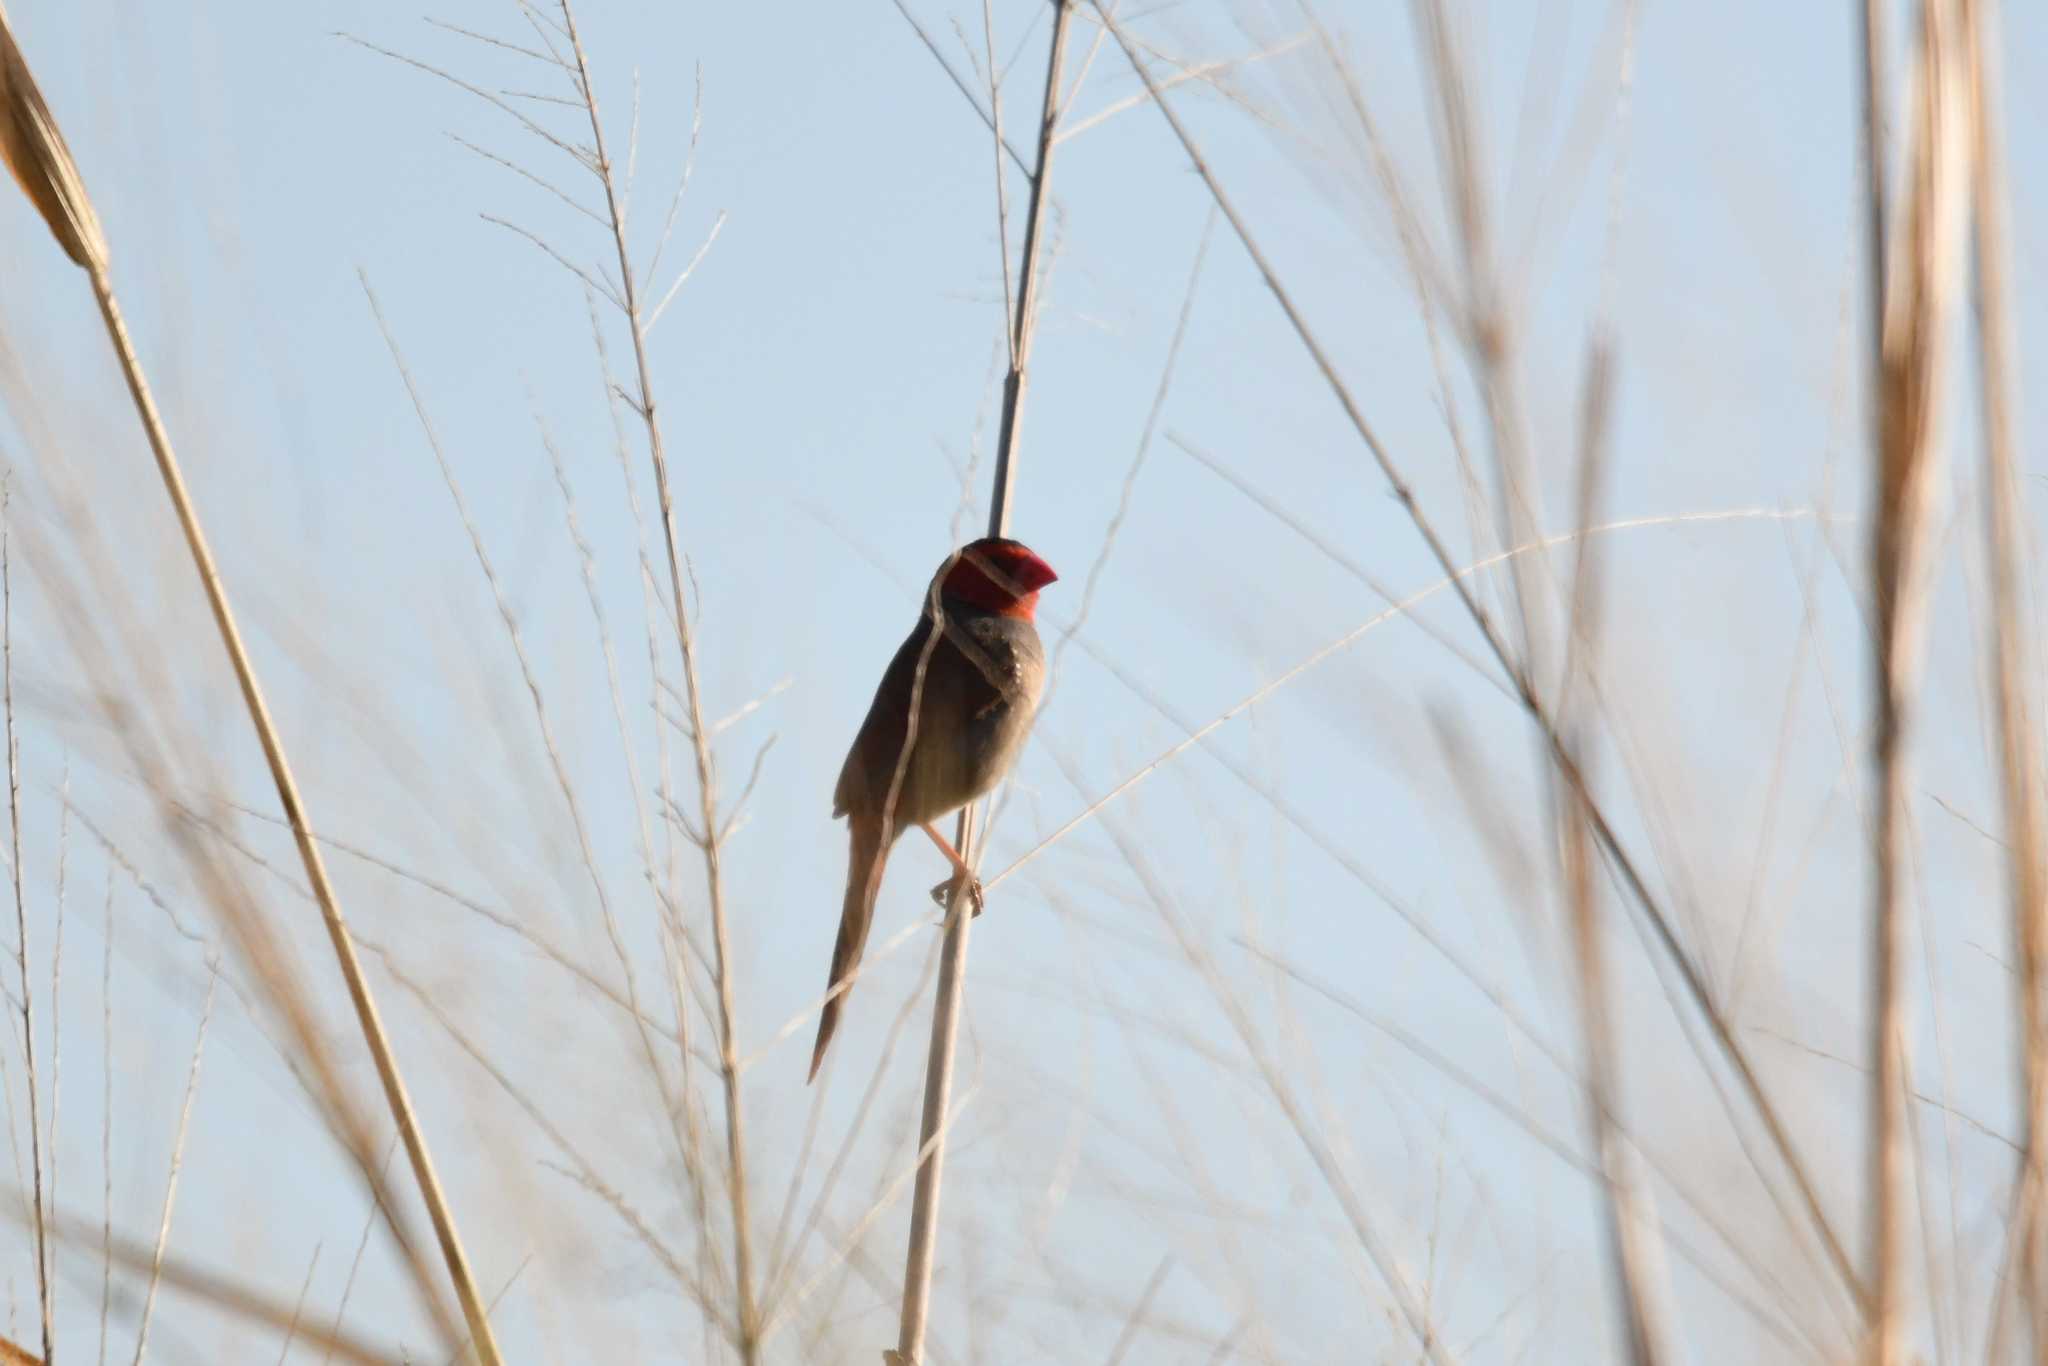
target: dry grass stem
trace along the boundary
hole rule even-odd
[[[317,1242],[308,1262],[306,1272],[288,1324],[278,1358],[278,1366],[285,1366],[297,1334],[307,1295],[319,1261],[322,1245]]]
[[[1669,1163],[1646,1153],[1647,1160],[1679,1197],[1689,1213],[1707,1227],[1752,1284],[1746,1287],[1716,1269],[1717,1258],[1660,1215],[1658,1232],[1681,1257],[1774,1338],[1793,1351],[1819,1358],[1828,1352],[1800,1312],[1805,1307],[1782,1285],[1770,1280],[1755,1249],[1744,1243],[1728,1220],[1716,1211],[1710,1194],[1689,1191]],[[1597,1159],[1584,1156],[1568,1138],[1545,1127],[1514,1099],[1464,1067],[1428,1041],[1367,1006],[1297,964],[1280,960],[1264,949],[1240,938],[1234,943],[1387,1038],[1504,1119],[1546,1153],[1599,1187],[1608,1180]],[[1759,1296],[1774,1296],[1781,1302],[1773,1308]]]
[[[842,1248],[854,1248],[870,1226],[895,1203],[905,1187],[931,1164],[934,1153],[943,1147],[952,1129],[972,1103],[976,1088],[969,1084],[932,1134],[921,1142],[910,1165],[889,1175],[885,1186],[863,1214],[848,1228],[836,1231],[836,1240]],[[773,1308],[766,1331],[772,1331],[781,1325],[838,1270],[834,1267],[821,1271],[785,1295]],[[906,1361],[900,1350],[885,1350],[883,1357],[888,1366],[903,1366]]]
[[[1866,1293],[1820,1200],[1811,1172],[1745,1047],[1640,866],[1586,788],[1530,672],[1519,662],[1485,606],[1457,572],[1447,546],[1424,511],[1390,451],[1384,446],[1331,359],[1223,188],[1208,161],[1120,26],[1102,10],[1101,0],[1090,0],[1152,94],[1157,105],[1364,445],[1487,646],[1515,686],[1515,690],[1567,785],[1585,801],[1595,840],[1679,976],[1684,992],[1707,1022],[1714,1042],[1729,1062],[1796,1189],[1807,1218],[1821,1239],[1835,1272],[1859,1300]]]
[[[38,1109],[38,1083],[21,837],[20,760],[13,691],[13,604],[9,489],[0,482],[0,662],[0,679],[4,679],[4,712],[11,851],[10,867],[17,933],[16,952],[20,994],[19,1002],[30,1135],[34,1242],[37,1294],[43,1356],[48,1361],[53,1353],[52,1263],[46,1228],[49,1194],[45,1189],[45,1155]],[[21,62],[0,15],[0,71]]]
[[[59,785],[59,823],[54,920],[50,968],[50,1048],[49,1123],[44,1141],[49,1153],[47,1194],[44,1203],[45,1216],[58,1207],[62,1063],[61,971],[66,913],[66,893],[69,847],[69,800],[70,774],[67,766]],[[55,1276],[54,1256],[46,1250],[46,1282]],[[46,1293],[46,1303],[53,1303]]]
[[[1905,901],[1910,832],[1911,748],[1933,578],[1934,506],[1940,482],[1939,418],[1948,378],[1947,335],[1960,295],[1969,172],[1968,63],[1956,5],[1947,0],[1926,0],[1920,10],[1910,161],[1901,209],[1905,219],[1886,269],[1879,373],[1873,376],[1878,409],[1876,514],[1869,553],[1876,624],[1873,751],[1879,792],[1872,851],[1875,893],[1873,926],[1869,1175],[1871,1303],[1867,1345],[1872,1366],[1892,1366],[1903,1359],[1908,1287],[1905,1221],[1909,1182],[1906,1103],[1910,1068],[1906,1013],[1907,934]],[[1873,164],[1869,194],[1883,194]]]
[[[1105,1366],[1119,1366],[1144,1327],[1149,1307],[1175,1265],[1171,1253],[1160,1258],[1136,1300],[1106,1360]]]
[[[373,1000],[370,996],[276,729],[227,598],[227,594],[116,299],[106,245],[67,149],[36,89],[5,20],[0,13],[0,96],[7,133],[3,145],[11,167],[71,258],[86,269],[107,330],[207,597],[296,841],[391,1110],[406,1143],[419,1186],[485,1366],[497,1366],[499,1355],[443,1195]]]
[[[374,316],[410,398],[481,573],[488,586],[533,713],[536,730],[575,839],[578,857],[591,888],[603,930],[619,967],[625,995],[623,1006],[634,1024],[650,1079],[666,1116],[678,1159],[687,1167],[693,1155],[685,1136],[690,1127],[680,1099],[671,1092],[668,1073],[655,1049],[653,1028],[640,1001],[638,981],[598,860],[594,838],[556,736],[534,664],[500,578],[425,406],[425,401],[382,312],[381,305],[366,278],[361,281]]]
[[[1259,686],[1135,770],[1044,837],[992,877],[983,880],[984,891],[990,891],[1098,815],[1104,809],[1222,727],[1344,651],[1377,628],[1409,616],[1425,602],[1520,555],[1544,553],[1589,538],[1631,530],[1745,521],[1806,521],[1814,515],[1803,509],[1744,508],[1718,512],[1683,513],[1622,519],[1579,530],[1552,534],[1532,543],[1511,547],[1474,561],[1404,597],[1331,640]]]
[[[898,1341],[890,1360],[901,1366],[922,1366],[929,1316],[932,1279],[958,1025],[964,995],[971,883],[955,879],[942,943],[920,1129],[920,1144],[907,1247]],[[1007,536],[1020,417],[1029,382],[1029,362],[1046,268],[1044,244],[1052,155],[1056,143],[1062,94],[1061,75],[1076,0],[1055,0],[1039,126],[1037,156],[1031,177],[1013,312],[1005,318],[1009,358],[999,420],[988,535]],[[971,864],[979,857],[972,804],[960,812],[953,845]],[[991,114],[991,133],[1001,145],[999,118]],[[915,718],[919,706],[914,688],[909,713]],[[991,71],[991,105],[999,97]],[[1005,235],[1004,270],[1007,283],[1009,264]],[[998,158],[998,185],[1005,179]],[[932,631],[926,653],[940,633]]]
[[[322,1366],[331,1366],[334,1350],[334,1340],[340,1335],[371,1233],[378,1223],[378,1211],[373,1201],[365,1216],[362,1229],[332,1320],[322,1361]],[[379,1171],[388,1170],[390,1159],[395,1153],[396,1139],[387,1149]]]
[[[1242,57],[1222,59],[1186,66],[1160,83],[1161,89],[1171,89],[1191,81],[1211,81],[1222,74],[1290,54],[1310,41],[1309,35],[1303,33]],[[1084,118],[1068,123],[1058,136],[1063,143],[1129,110],[1141,107],[1152,97],[1147,93],[1141,92],[1117,100]],[[1096,46],[1100,45],[1105,34],[1099,29]]]
[[[1638,1366],[1673,1360],[1672,1325],[1653,1220],[1646,1216],[1649,1195],[1620,1122],[1620,1047],[1600,904],[1596,854],[1585,800],[1567,784],[1557,783],[1551,795],[1576,970],[1586,1067],[1585,1096],[1606,1199],[1609,1238],[1629,1359]],[[1563,686],[1557,706],[1574,762],[1585,772],[1590,688],[1575,686],[1595,669],[1600,638],[1598,565],[1589,539],[1580,539],[1573,576]],[[1597,342],[1591,349],[1581,418],[1583,448],[1580,460],[1579,526],[1591,525],[1609,457],[1606,436],[1611,400],[1611,364],[1607,350]]]
[[[824,1224],[834,1194],[848,1168],[856,1145],[873,1115],[891,1062],[936,969],[939,941],[929,941],[930,945],[912,990],[907,992],[890,1024],[855,1109],[813,1198],[805,1220],[792,1241],[786,1237],[804,1173],[809,1170],[815,1122],[822,1110],[823,1089],[807,1123],[803,1159],[797,1163],[771,1248],[769,1284],[771,1297],[779,1300],[794,1280],[809,1242]],[[898,941],[908,940],[911,931],[928,928],[932,921],[906,927],[885,949],[893,949]],[[894,1298],[892,1286],[884,1298]]]
[[[891,0],[899,13],[954,86],[968,102],[982,122],[993,134],[996,130],[994,117],[972,85],[956,69],[943,48],[910,10],[904,0]],[[1019,151],[1005,137],[1002,141],[1002,148],[1016,168],[1028,177],[1031,173],[1030,165]]]
[[[103,1210],[100,1251],[102,1267],[99,1319],[98,1366],[105,1366],[112,1297],[113,1244],[112,1225],[113,1024],[112,1017],[112,970],[115,934],[113,883],[109,875],[106,889],[101,983],[103,1042],[101,1061],[103,1076],[101,1138],[103,1181]]]
[[[214,981],[210,981],[203,1005],[193,1047],[184,1096],[175,1133],[159,1226],[149,1266],[149,1277],[139,1320],[134,1358],[134,1366],[143,1366],[157,1291],[161,1280],[192,1109],[197,1092],[207,1028],[211,1018],[214,995]]]
[[[2044,1349],[2041,1300],[2048,1226],[2041,1213],[2048,1158],[2048,916],[2048,837],[2039,764],[2039,733],[2028,702],[2039,665],[2027,625],[2032,616],[2025,589],[2029,559],[2024,527],[2015,385],[2017,350],[2010,296],[2013,281],[2000,74],[1997,0],[1963,0],[1973,139],[1974,291],[1986,473],[1983,485],[1990,589],[1991,660],[1996,703],[1999,769],[2003,796],[2008,883],[2018,977],[2023,1170],[2008,1226],[2008,1250],[1994,1303],[1989,1360],[2002,1360],[2003,1302],[2016,1293],[2021,1307],[2022,1350],[2038,1357]]]
[[[1399,601],[1393,591],[1351,554],[1308,526],[1305,521],[1207,451],[1176,432],[1168,432],[1168,439],[1175,447],[1215,475],[1366,586],[1376,596],[1390,605]],[[1511,686],[1492,668],[1446,630],[1421,615],[1410,615],[1408,619],[1415,628],[1439,645],[1473,673],[1508,698],[1516,700]],[[1578,547],[1583,550],[1586,541],[1581,537]]]
[[[1262,1037],[1246,1005],[1224,978],[1207,950],[1197,939],[1137,841],[1116,820],[1106,817],[1102,824],[1189,964],[1199,973],[1271,1096],[1335,1200],[1423,1358],[1437,1366],[1451,1366],[1455,1359],[1375,1219],[1367,1209],[1338,1150],[1314,1122],[1287,1069]],[[1048,740],[1044,746],[1077,790],[1079,776],[1072,759]]]
[[[586,111],[593,141],[587,161],[603,185],[622,286],[619,303],[628,323],[637,374],[637,393],[628,402],[646,428],[668,563],[670,593],[687,702],[687,718],[698,787],[700,840],[696,842],[703,861],[708,909],[712,925],[719,1034],[719,1068],[724,1090],[727,1165],[740,1357],[749,1366],[758,1361],[759,1316],[753,1260],[730,929],[718,832],[716,767],[701,694],[695,635],[684,591],[682,561],[670,469],[655,400],[647,338],[651,319],[643,317],[628,241],[620,187],[607,152],[603,124],[587,58],[570,4],[561,4],[561,29],[574,61],[565,63]]]
[[[294,1302],[264,1294],[235,1276],[208,1270],[169,1255],[159,1258],[153,1246],[117,1236],[107,1244],[109,1257],[127,1271],[156,1278],[162,1288],[180,1292],[231,1317],[270,1332],[282,1333],[293,1320]],[[418,1359],[396,1345],[380,1345],[338,1326],[327,1328],[301,1320],[297,1331],[302,1342],[320,1347],[335,1359],[363,1366],[398,1366]],[[54,1212],[50,1222],[53,1242],[85,1247],[99,1240],[92,1224]]]
[[[547,1114],[540,1104],[488,1055],[467,1031],[461,1028],[436,997],[406,974],[387,947],[363,942],[383,963],[385,968],[472,1061],[476,1063],[575,1169],[569,1174],[617,1214],[623,1224],[702,1310],[729,1332],[734,1326],[721,1311],[716,1295],[684,1263],[681,1257],[665,1244],[639,1211],[617,1190],[605,1180],[596,1165],[586,1157]]]
[[[1886,105],[1889,95],[1885,64],[1887,0],[1862,0],[1856,7],[1860,44],[1857,72],[1860,81],[1861,131],[1865,192],[1860,196],[1864,215],[1864,264],[1869,326],[1869,361],[1874,375],[1883,369],[1882,338],[1889,253],[1887,243],[1888,186]]]
[[[1133,507],[1138,479],[1148,459],[1155,431],[1172,389],[1174,375],[1187,333],[1214,229],[1216,214],[1212,205],[1205,218],[1157,386],[1140,433],[1138,443],[1119,490],[1117,505],[1105,527],[1101,546],[1084,579],[1078,605],[1071,620],[1064,625],[1049,662],[1047,687],[1040,704],[1041,713],[1049,708],[1060,678],[1060,664],[1067,648],[1085,627],[1120,531]],[[1167,439],[1180,443],[1171,431]]]

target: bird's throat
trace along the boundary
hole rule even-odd
[[[1035,590],[1022,595],[1015,595],[977,578],[943,594],[942,602],[955,602],[985,613],[1026,622],[1034,622],[1039,593]]]

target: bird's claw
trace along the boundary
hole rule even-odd
[[[943,907],[949,906],[955,889],[959,881],[957,876],[943,881],[932,888],[930,894],[935,903]],[[975,916],[980,916],[985,909],[985,900],[983,888],[979,878],[969,880],[968,894]]]

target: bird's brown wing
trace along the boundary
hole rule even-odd
[[[884,672],[867,713],[848,751],[834,794],[833,816],[844,816],[868,803],[875,772],[882,771],[885,784],[889,770],[882,767],[885,763],[893,768],[903,744],[912,684],[920,653],[928,636],[928,620],[922,619],[898,648]],[[875,795],[872,803],[879,807],[880,795]]]
[[[903,747],[911,695],[928,631],[923,620],[898,649],[882,677],[869,710],[849,750],[835,789],[833,815],[849,818],[850,840],[848,873],[827,987],[830,993],[822,1009],[808,1077],[814,1080],[837,1026],[839,1015],[864,950],[893,832],[886,831],[883,810]],[[909,783],[909,765],[897,794],[895,826],[902,828],[903,788]],[[932,671],[927,662],[927,693]]]
[[[894,654],[881,679],[868,712],[848,752],[834,795],[834,816],[869,811],[879,818],[900,763],[903,768],[893,814],[898,828],[930,817],[933,799],[947,785],[943,773],[927,772],[935,763],[941,767],[953,747],[951,718],[962,713],[963,661],[948,639],[943,638],[925,655],[930,633],[929,618],[922,618]],[[907,757],[905,751],[907,723],[913,692],[918,694],[920,721]],[[922,684],[917,680],[920,661],[925,664]]]

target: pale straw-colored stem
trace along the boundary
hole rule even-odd
[[[969,939],[968,880],[955,881],[942,947],[928,1060],[897,1350],[891,1358],[899,1366],[920,1366],[930,1311],[930,1296],[944,1163],[950,1126],[949,1105]],[[1016,468],[1014,456],[1021,409],[1028,387],[1028,364],[1044,270],[1042,258],[1051,156],[1056,142],[1063,62],[1075,0],[1056,0],[1039,131],[1037,164],[1031,179],[1014,312],[1009,320],[1009,367],[1005,378],[989,524],[990,536],[1006,536]],[[974,860],[975,811],[971,804],[960,813],[953,847]]]
[[[1121,26],[1099,0],[1089,0],[1149,93],[1350,422],[1491,654],[1507,675],[1522,706],[1537,726],[1566,786],[1587,801],[1587,817],[1598,845],[1675,969],[1687,996],[1697,1005],[1793,1181],[1802,1204],[1839,1278],[1861,1305],[1868,1295],[1820,1201],[1812,1174],[1736,1029],[1710,988],[1701,967],[1679,936],[1640,866],[1592,796],[1529,672],[1516,660],[1501,629],[1459,569],[1393,455],[1381,441],[1352,392],[1218,180],[1212,167]]]
[[[497,1366],[501,1358],[442,1187],[345,920],[301,797],[166,429],[151,394],[103,263],[87,267],[106,326],[200,577],[275,784],[371,1055],[443,1254],[479,1358],[487,1366]]]
[[[162,1273],[175,1206],[177,1190],[193,1106],[197,1092],[207,1030],[210,1021],[218,975],[217,966],[211,973],[192,1052],[185,1091],[172,1148],[165,1192],[137,1333],[134,1366],[141,1366],[145,1360],[150,1326]]]
[[[2003,1360],[2004,1302],[2017,1293],[2022,1309],[2022,1351],[2037,1361],[2044,1348],[2040,1312],[2044,1222],[2040,1207],[2048,1148],[2048,1018],[2042,992],[2048,968],[2048,865],[2044,865],[2044,796],[2038,771],[2039,735],[2027,700],[2037,672],[2024,591],[2028,549],[2023,528],[2015,393],[2016,343],[2008,293],[2012,281],[2003,132],[2000,124],[1997,0],[1963,0],[1974,145],[1975,302],[1980,361],[1978,368],[1986,464],[1983,487],[1991,601],[1991,640],[2008,865],[2008,887],[2018,968],[2020,1055],[2019,1083],[2023,1102],[2023,1169],[2007,1233],[2006,1272],[1999,1278],[1987,1361]]]
[[[13,696],[11,559],[9,547],[7,491],[0,486],[0,653],[3,657],[6,761],[11,840],[11,871],[17,935],[16,949],[20,980],[20,1002],[31,1148],[33,1218],[41,1340],[45,1361],[52,1356],[53,1303],[50,1279],[51,1263],[46,1224],[48,1208],[44,1182],[45,1159],[38,1113],[38,1083],[21,846],[19,747],[15,727]]]
[[[1910,762],[1933,580],[1934,506],[1941,483],[1940,416],[1949,368],[1948,334],[1960,287],[1971,148],[1966,126],[1967,66],[1953,0],[1927,0],[1921,5],[1909,166],[1901,199],[1902,230],[1890,236],[1876,386],[1876,516],[1869,561],[1875,611],[1874,757],[1879,795],[1872,851],[1874,885],[1870,1041],[1873,1069],[1868,1168],[1870,1301],[1865,1356],[1872,1366],[1891,1366],[1907,1357],[1903,1340],[1910,1290],[1906,1223],[1911,1198],[1906,1104],[1910,1061],[1905,990],[1907,969],[1906,886],[1913,784]],[[1881,193],[1874,176],[1868,192]]]
[[[150,390],[113,290],[107,243],[68,150],[0,10],[0,152],[70,258],[86,270],[108,334],[202,584],[272,776],[364,1034],[484,1366],[495,1366],[500,1359],[442,1190],[315,839],[300,795],[167,431]]]
[[[575,60],[575,73],[591,127],[595,169],[603,185],[623,289],[617,302],[628,320],[637,372],[638,394],[630,403],[646,428],[666,548],[673,609],[685,687],[688,728],[698,780],[699,802],[698,846],[704,862],[708,905],[713,931],[720,1040],[719,1059],[724,1095],[735,1279],[737,1284],[738,1346],[743,1362],[750,1366],[759,1359],[760,1322],[754,1280],[732,957],[722,874],[720,824],[717,819],[715,763],[701,699],[694,630],[685,595],[673,494],[662,431],[657,415],[646,336],[651,320],[643,316],[626,234],[626,218],[617,176],[610,161],[586,53],[569,4],[561,5],[564,28]]]
[[[1633,1366],[1654,1366],[1675,1359],[1669,1297],[1649,1191],[1621,1117],[1622,1042],[1609,966],[1596,851],[1582,795],[1557,783],[1551,801],[1570,921],[1586,1072],[1584,1091],[1600,1176],[1624,1336]],[[1569,748],[1585,768],[1598,645],[1602,626],[1599,580],[1590,540],[1579,540],[1573,574],[1562,686],[1556,705]],[[1610,352],[1598,341],[1590,348],[1582,413],[1582,449],[1578,479],[1578,526],[1590,527],[1608,462],[1607,434],[1611,393]]]

